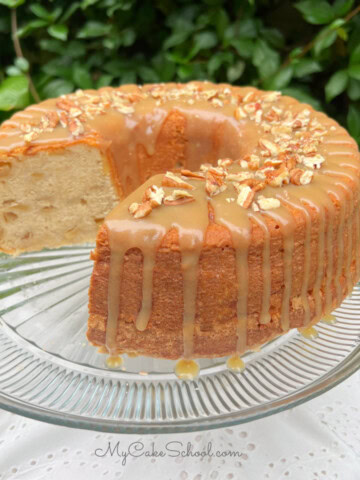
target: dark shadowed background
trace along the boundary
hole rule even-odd
[[[263,89],[280,90],[325,111],[349,129],[350,133],[360,142],[360,5],[353,0],[307,0],[296,2],[282,0],[274,1],[238,0],[234,1],[210,0],[92,0],[73,1],[61,0],[35,2],[28,0],[0,0],[0,121],[35,101],[70,92],[78,88],[96,88],[107,85],[176,81],[185,82],[196,78],[242,85],[250,84]]]

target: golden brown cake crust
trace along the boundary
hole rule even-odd
[[[350,291],[359,276],[358,262],[359,250],[359,175],[357,147],[344,130],[319,113],[328,128],[332,127],[335,147],[332,154],[343,152],[345,162],[349,159],[349,166],[356,169],[356,175],[347,175],[347,164],[342,172],[337,172],[341,185],[342,197],[330,188],[322,220],[317,202],[302,201],[300,209],[290,203],[285,205],[294,225],[291,270],[291,286],[289,297],[288,329],[306,327],[334,309]],[[140,332],[135,323],[143,302],[142,284],[144,255],[138,247],[125,253],[123,270],[119,272],[121,283],[118,294],[120,298],[119,313],[115,342],[118,352],[130,351],[149,356],[175,359],[185,356],[184,325],[184,282],[178,232],[172,228],[164,237],[157,251],[153,271],[152,307],[146,329]],[[192,357],[210,357],[230,355],[238,351],[239,319],[237,309],[239,281],[236,262],[236,251],[231,233],[225,226],[217,224],[215,212],[210,212],[209,221],[199,259],[192,352]],[[286,270],[284,251],[286,234],[274,217],[262,215],[269,237],[270,262],[269,277],[264,277],[264,231],[255,220],[251,218],[251,238],[247,257],[248,267],[248,285],[246,331],[246,348],[256,348],[272,338],[284,332],[284,320],[281,316],[286,282],[285,274]],[[88,339],[95,345],[106,345],[106,327],[108,315],[108,282],[111,252],[109,245],[109,228],[104,224],[99,233],[93,258],[95,262],[90,292]],[[270,320],[265,323],[260,320],[265,282],[271,285],[269,310]],[[172,126],[181,138],[184,130],[184,119],[179,115],[171,120],[180,127]],[[161,129],[156,147],[161,153],[161,143],[166,141],[166,135]],[[311,260],[308,271],[304,269],[307,255]],[[186,153],[175,154],[186,162]],[[326,246],[322,253],[319,249],[319,242]],[[304,276],[308,286],[304,294]],[[309,307],[306,315],[304,299]],[[184,145],[179,138],[180,152]],[[309,239],[306,232],[310,224]]]
[[[142,302],[142,253],[138,250],[129,250],[126,255],[120,293],[121,305],[117,338],[119,352],[133,351],[143,355],[165,358],[177,359],[183,355],[183,309],[181,259],[176,231],[172,230],[166,235],[156,256],[156,264],[154,269],[153,308],[147,329],[142,333],[135,328],[135,321]],[[237,287],[235,264],[235,254],[229,233],[225,228],[212,223],[206,233],[206,241],[200,257],[194,341],[194,357],[226,356],[236,352],[237,317],[236,313]],[[279,311],[281,306],[283,283],[282,235],[274,222],[269,220],[268,224],[271,235],[271,321],[264,325],[259,322],[263,281],[261,273],[263,232],[257,225],[253,225],[251,246],[249,254],[249,284],[247,337],[249,348],[254,348],[282,333]],[[89,293],[90,297],[88,339],[95,345],[104,346],[107,314],[108,277],[110,256],[107,227],[103,226],[98,235],[96,249],[92,257],[95,262]],[[293,282],[290,313],[290,328],[304,327],[304,312],[300,297],[303,274],[304,246],[304,220],[298,212],[294,212],[297,226],[295,236],[294,264],[292,268]],[[309,209],[312,219],[311,266],[308,297],[313,320],[315,315],[315,304],[312,292],[316,276],[318,251],[318,225],[316,213]],[[355,257],[359,254],[355,242],[355,229],[352,230],[353,244],[351,266],[352,281],[355,282]],[[342,300],[348,294],[344,271],[341,276]],[[332,310],[336,305],[336,287],[332,284]],[[337,261],[337,245],[334,241],[334,269]],[[348,241],[349,231],[344,232],[344,242]],[[328,258],[325,259],[323,268],[326,273]],[[321,291],[322,301],[325,282],[325,276]],[[352,215],[359,215],[357,206]]]
[[[200,165],[230,159],[243,169],[241,162],[247,161],[252,175],[248,184],[233,182],[229,196],[229,209],[239,208],[239,222],[250,231],[245,260],[241,257],[236,228],[226,228],[225,215],[221,219],[223,178],[204,170],[203,177],[211,208],[201,219],[204,237],[198,257],[191,252],[192,260],[198,259],[198,271],[192,277],[196,292],[190,330],[184,328],[184,309],[190,302],[184,297],[192,293],[184,274],[184,249],[182,232],[172,228],[165,233],[153,259],[151,305],[146,322],[136,322],[144,304],[144,265],[149,256],[139,245],[129,245],[118,273],[119,320],[113,339],[117,349],[166,358],[177,358],[188,354],[184,332],[193,339],[191,351],[193,357],[227,355],[239,351],[240,329],[246,341],[241,347],[255,347],[290,328],[306,326],[334,308],[350,291],[359,274],[359,155],[356,144],[336,122],[289,97],[282,97],[276,92],[262,92],[250,87],[235,87],[192,81],[188,84],[132,85],[76,93],[47,101],[16,114],[0,128],[0,195],[3,200],[1,207],[0,249],[10,253],[93,240],[98,226],[117,201],[133,191],[136,201],[143,205],[144,188],[136,189],[152,175],[178,169],[198,170]],[[108,220],[98,233],[90,290],[88,339],[95,345],[108,345],[107,328],[109,316],[109,278],[116,249],[110,248],[112,229]],[[130,224],[139,225],[135,209]],[[266,297],[269,301],[265,317],[262,311]],[[150,218],[158,218],[150,207]],[[253,212],[246,219],[243,210]],[[275,209],[267,212],[269,201]],[[277,193],[285,183],[284,193]],[[193,184],[184,174],[181,178]],[[246,283],[246,294],[241,290]]]

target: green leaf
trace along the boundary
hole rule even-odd
[[[218,52],[211,56],[211,57],[207,63],[207,69],[208,73],[212,76],[223,64],[232,64],[233,62],[234,57],[232,53],[230,52]]]
[[[360,140],[360,109],[358,106],[354,105],[350,105],[347,117],[347,126],[351,135],[358,141]]]
[[[336,31],[339,38],[343,39],[342,40],[346,42],[348,39],[348,35],[347,31],[343,28],[338,28]]]
[[[350,65],[356,64],[360,64],[360,44],[355,47],[355,48],[352,52],[350,56]]]
[[[48,25],[47,21],[42,20],[38,19],[40,20],[34,20],[29,22],[24,26],[17,30],[17,35],[20,39],[28,35],[33,31]]]
[[[63,42],[50,38],[42,38],[39,43],[42,50],[58,54],[58,55],[62,55],[66,50],[69,51],[68,46],[69,45],[65,45]]]
[[[83,0],[81,3],[81,8],[84,10],[88,8],[88,7],[93,5],[99,2],[99,0]]]
[[[218,37],[222,40],[225,34],[225,31],[229,23],[229,19],[228,15],[225,10],[221,8],[216,12],[215,21],[215,25]]]
[[[256,23],[256,18],[244,18],[237,22],[235,26],[235,34],[240,37],[245,38],[256,38],[258,34]]]
[[[349,85],[348,83],[347,93],[350,99],[354,101],[359,100],[360,98],[360,80],[356,80],[351,78],[350,80],[349,78]]]
[[[53,37],[57,39],[62,41],[66,41],[68,36],[68,28],[66,25],[60,24],[56,24],[58,25],[51,25],[48,29],[48,33]]]
[[[10,8],[16,8],[25,3],[25,0],[0,0],[0,4],[4,5]]]
[[[129,10],[130,10],[132,6],[133,8],[134,0],[108,0],[107,5],[108,6],[107,10],[107,14],[109,17],[113,17],[112,16],[116,10],[128,11]]]
[[[290,59],[297,59],[297,57],[301,55],[303,51],[303,48],[301,47],[297,47],[292,50],[291,51],[289,55]]]
[[[245,38],[235,38],[230,41],[230,45],[234,47],[238,54],[243,58],[251,58],[253,55],[255,46],[253,40]]]
[[[46,84],[42,91],[43,96],[46,98],[52,98],[65,94],[70,93],[74,90],[74,86],[72,82],[62,79],[55,79]]]
[[[17,67],[12,65],[12,66],[7,67],[6,70],[5,69],[7,75],[12,77],[21,75],[22,74],[21,70]]]
[[[88,21],[82,29],[78,32],[77,37],[80,38],[93,38],[103,36],[108,34],[111,29],[111,25],[107,25],[97,21]]]
[[[298,2],[295,6],[302,14],[306,21],[312,24],[318,25],[330,23],[334,18],[334,13],[330,5],[327,1],[323,0],[303,0],[305,1]]]
[[[180,30],[180,32],[176,32],[171,35],[164,41],[163,45],[163,49],[166,50],[174,47],[181,44],[186,41],[190,34],[190,32],[186,31],[181,32]]]
[[[123,46],[131,46],[134,42],[136,38],[136,33],[134,29],[130,28],[125,28],[120,34],[120,38]]]
[[[96,83],[96,88],[100,88],[106,86],[110,86],[114,78],[113,76],[108,74],[104,74],[99,77]]]
[[[42,19],[48,21],[46,22],[51,22],[53,17],[52,16],[44,7],[39,4],[30,4],[29,7],[30,11],[36,16]]]
[[[339,18],[335,20],[329,25],[329,28],[333,30],[337,30],[338,28],[343,26],[346,22],[344,19],[341,19]]]
[[[52,60],[50,60],[42,66],[42,71],[51,77],[55,77],[56,78],[60,76],[68,80],[72,80],[72,74],[73,68],[71,64],[71,59],[64,57],[59,57],[55,56]]]
[[[331,46],[335,41],[337,37],[337,32],[327,28],[322,30],[316,38],[314,45],[314,50],[315,56],[319,56],[322,51],[327,48]]]
[[[91,89],[93,86],[93,84],[91,76],[88,70],[89,69],[84,66],[78,65],[75,65],[73,71],[73,81],[76,86],[76,87],[84,89]]]
[[[310,58],[302,58],[294,66],[294,76],[297,78],[301,78],[305,76],[310,75],[314,73],[319,72],[323,69],[322,68],[319,62]]]
[[[152,60],[152,64],[158,75],[161,80],[166,82],[170,81],[174,78],[175,70],[176,72],[176,67],[174,63],[167,60],[162,52],[159,52]]]
[[[140,66],[138,69],[138,73],[142,81],[149,83],[155,83],[159,81],[159,78],[156,72],[152,68],[145,66]]]
[[[354,4],[354,0],[335,0],[335,1],[332,7],[334,14],[339,17],[346,15],[350,10]]]
[[[123,73],[120,78],[120,84],[135,84],[137,80],[136,72],[134,71],[127,71]]]
[[[80,2],[72,2],[71,4],[66,11],[65,11],[60,20],[61,23],[66,23],[69,19],[80,7]]]
[[[193,47],[187,57],[188,60],[192,58],[197,55],[200,51],[205,49],[209,49],[213,47],[217,44],[217,38],[215,33],[210,31],[205,31],[199,33],[195,35],[194,36],[193,43],[194,41]]]
[[[266,78],[271,76],[276,73],[280,65],[280,54],[268,46],[266,42],[262,40],[258,40],[256,43],[252,59],[253,63],[258,69],[261,78]]]
[[[280,90],[284,88],[289,84],[292,77],[293,72],[293,68],[290,64],[285,67],[280,69],[272,78],[265,82],[265,85],[266,89],[271,90]]]
[[[15,109],[21,109],[29,104],[29,98],[28,81],[27,77],[23,76],[13,76],[5,79],[0,85],[0,110],[5,111],[9,111]]]
[[[29,69],[29,63],[27,59],[23,57],[17,57],[14,62],[15,66],[23,72],[27,72]]]
[[[360,80],[360,64],[356,65],[353,65],[349,66],[348,71],[349,76],[352,78],[357,79],[355,80]]]
[[[228,67],[227,70],[227,80],[231,83],[232,83],[239,79],[243,73],[245,69],[245,64],[243,61],[239,60],[234,64]]]
[[[302,87],[298,86],[292,86],[286,88],[282,90],[283,95],[288,95],[293,97],[302,102],[310,104],[314,109],[318,110],[322,110],[320,101],[311,96],[311,94]]]
[[[264,39],[268,42],[269,45],[277,49],[283,48],[284,44],[284,37],[281,31],[275,28],[266,28],[261,30],[262,35]]]
[[[341,70],[333,74],[325,86],[326,101],[330,102],[334,98],[340,94],[346,89],[348,82],[348,74],[346,70]]]

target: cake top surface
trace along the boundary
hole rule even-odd
[[[333,120],[309,106],[275,92],[264,92],[251,87],[231,87],[225,84],[215,85],[209,82],[191,82],[187,84],[151,84],[142,86],[128,85],[117,88],[106,87],[99,90],[78,91],[55,99],[50,99],[16,114],[0,127],[0,153],[11,156],[21,153],[33,153],[41,149],[68,143],[91,142],[105,146],[112,145],[114,155],[133,162],[132,151],[136,142],[143,143],[150,156],[154,151],[154,146],[160,127],[170,111],[177,110],[186,116],[188,124],[188,156],[196,159],[190,163],[199,165],[198,156],[203,155],[204,143],[198,140],[207,135],[207,129],[214,135],[221,130],[220,139],[211,141],[220,143],[217,165],[204,164],[196,175],[184,169],[178,174],[167,173],[162,181],[168,186],[179,187],[174,190],[172,204],[179,205],[191,201],[190,187],[184,195],[184,184],[189,178],[198,180],[196,188],[204,188],[208,199],[224,193],[226,202],[235,203],[242,208],[256,211],[276,208],[280,205],[275,193],[286,190],[287,185],[302,187],[312,184],[315,178],[324,175],[344,175],[344,171],[359,170],[357,146],[353,139]],[[144,202],[140,202],[142,209],[131,209],[135,219],[148,215],[149,209],[142,206]],[[336,154],[342,151],[342,161]],[[164,204],[171,202],[168,197]]]
[[[284,217],[290,200],[324,207],[327,200],[321,193],[331,194],[336,198],[345,191],[348,196],[358,189],[359,171],[359,155],[356,143],[343,128],[324,114],[281,93],[261,91],[252,87],[232,87],[226,84],[215,85],[209,82],[191,82],[186,84],[169,84],[127,85],[117,88],[107,87],[97,90],[79,91],[40,103],[17,113],[0,127],[0,154],[11,157],[22,153],[31,154],[41,150],[76,143],[95,143],[118,162],[117,173],[124,176],[118,184],[124,184],[135,171],[137,144],[143,144],[148,156],[153,156],[158,135],[165,120],[172,111],[180,112],[186,119],[186,150],[187,164],[198,168],[179,168],[179,172],[167,172],[142,186],[139,191],[126,200],[126,218],[136,223],[146,218],[153,223],[154,212],[170,221],[174,214],[200,218],[200,212],[211,208],[215,215],[235,231],[241,223],[247,223],[250,215],[276,212]],[[202,162],[213,155],[214,150],[217,154],[216,163]]]

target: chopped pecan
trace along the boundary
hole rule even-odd
[[[303,170],[299,168],[296,168],[290,171],[290,182],[296,185],[306,185],[310,183],[311,183],[313,176],[313,172],[309,170]]]
[[[277,145],[268,139],[263,138],[259,140],[259,143],[262,148],[264,148],[269,151],[271,155],[276,156],[278,155],[279,151],[279,149]]]
[[[70,133],[74,136],[78,136],[84,133],[84,127],[80,120],[76,118],[72,118],[68,120],[68,127],[70,131]]]
[[[194,172],[190,170],[184,169],[181,170],[181,175],[185,176],[186,177],[202,180],[205,180],[205,175],[199,172]]]
[[[144,202],[140,204],[136,203],[132,203],[129,207],[129,212],[133,215],[135,219],[138,219],[143,218],[147,216],[151,213],[152,209],[150,202]]]
[[[211,172],[207,170],[206,181],[205,190],[208,195],[210,196],[214,196],[226,190],[227,186],[220,175],[215,175]]]
[[[215,176],[221,177],[221,178],[226,176],[226,171],[221,167],[217,167],[211,166],[208,170],[208,172]]]
[[[67,98],[60,98],[56,103],[56,107],[60,109],[60,110],[64,110],[68,112],[70,112],[71,108],[74,108],[75,106],[74,102],[73,102]]]
[[[289,178],[290,178],[288,169],[286,168],[284,164],[282,164],[282,166],[276,170],[271,171],[267,176],[267,183],[271,186],[275,187],[279,187],[283,184],[288,184],[289,182]]]
[[[238,120],[243,119],[247,117],[247,115],[243,108],[239,106],[235,109],[234,114],[235,119]]]
[[[320,154],[319,153],[311,156],[305,156],[301,157],[301,161],[305,166],[310,168],[313,169],[320,168],[322,163],[325,161],[324,157]]]
[[[228,158],[224,158],[226,159],[218,159],[217,163],[219,167],[225,168],[233,164],[233,160]]]
[[[209,163],[204,163],[206,164],[201,164],[200,169],[201,171],[206,172],[210,169],[208,168],[210,168],[213,166]]]
[[[190,184],[186,182],[182,179],[178,177],[173,173],[168,171],[164,176],[162,182],[162,186],[169,187],[174,187],[188,189],[193,189],[194,187]]]
[[[243,102],[248,102],[253,100],[255,96],[255,92],[253,91],[249,91],[243,98]]]
[[[245,185],[240,185],[239,191],[237,199],[237,204],[242,207],[246,209],[250,206],[254,198],[255,192],[249,186]]]
[[[275,198],[271,197],[266,197],[259,195],[258,200],[259,207],[263,210],[268,210],[276,208],[279,208],[281,205],[279,200]]]
[[[271,91],[271,92],[264,94],[262,98],[264,102],[273,102],[277,100],[278,100],[281,95],[281,92],[275,91]]]
[[[247,171],[243,172],[245,171],[237,173],[232,173],[227,175],[226,178],[229,181],[242,183],[244,181],[254,177],[254,174],[251,172]]]
[[[195,199],[188,191],[184,190],[174,190],[171,195],[165,197],[164,201],[164,205],[171,206],[181,205],[194,201]]]
[[[279,158],[269,158],[265,160],[264,163],[265,166],[271,166],[275,168],[276,168],[280,167],[283,163],[283,161]]]
[[[248,163],[248,168],[251,170],[256,170],[259,168],[260,164],[260,159],[257,155],[253,154],[251,155],[250,156],[250,160]]]
[[[146,189],[143,196],[143,202],[149,201],[152,208],[155,208],[161,205],[163,201],[165,193],[164,192],[163,188],[159,187],[158,188],[156,185],[152,185]]]

